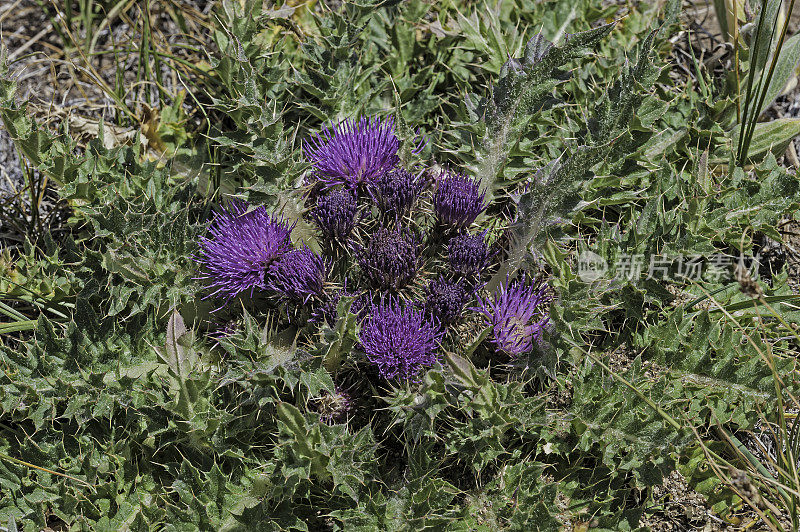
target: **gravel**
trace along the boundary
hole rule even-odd
[[[15,147],[9,134],[4,128],[0,127],[0,198],[5,199],[12,195],[24,185],[23,173],[21,171],[19,158]]]

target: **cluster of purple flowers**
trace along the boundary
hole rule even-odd
[[[305,142],[304,153],[313,166],[306,179],[307,218],[318,228],[323,257],[304,244],[296,246],[291,243],[292,225],[267,213],[264,208],[234,203],[213,220],[208,236],[201,239],[197,259],[211,294],[226,300],[263,290],[312,323],[334,325],[341,298],[354,298],[349,310],[359,318],[358,346],[384,378],[411,379],[438,362],[442,339],[459,323],[466,310],[475,308],[493,328],[493,341],[498,351],[514,357],[531,350],[547,324],[548,285],[522,281],[507,283],[489,298],[477,297],[495,258],[487,243],[487,232],[470,230],[487,208],[485,193],[478,180],[447,170],[437,177],[402,167],[393,121],[366,118],[342,122]]]
[[[255,290],[275,292],[288,299],[304,303],[315,297],[322,297],[326,278],[326,267],[322,258],[306,247],[294,248],[289,237],[294,226],[267,213],[264,207],[249,208],[247,204],[240,202],[231,202],[229,208],[219,213],[212,222],[208,237],[201,237],[195,259],[201,267],[200,279],[206,281],[210,291],[209,296],[217,296],[227,302],[239,295],[248,294],[252,297]]]

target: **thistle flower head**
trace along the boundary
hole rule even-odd
[[[269,270],[269,276],[268,287],[290,300],[304,303],[313,297],[322,295],[326,276],[326,268],[323,259],[306,247],[302,247],[288,252],[272,264]]]
[[[425,290],[425,297],[424,310],[430,316],[436,317],[442,324],[449,324],[454,322],[458,319],[472,295],[471,291],[466,287],[462,280],[455,281],[447,279],[444,277],[439,277],[428,284]]]
[[[381,227],[374,233],[366,246],[361,251],[359,255],[359,265],[366,276],[375,287],[384,289],[399,288],[406,285],[415,275],[418,265],[418,243],[414,233],[409,230],[390,230]]]
[[[423,186],[423,180],[404,169],[399,168],[385,173],[376,178],[371,188],[371,193],[379,207],[384,214],[393,214],[397,217],[401,217],[409,211],[422,190]]]
[[[265,274],[271,265],[291,248],[290,235],[293,226],[271,216],[262,205],[248,212],[248,204],[241,202],[231,202],[228,209],[221,212],[215,217],[206,236],[199,238],[199,251],[194,257],[201,267],[202,271],[200,278],[206,280],[212,291],[209,296],[219,296],[227,301],[246,291],[252,292],[255,288],[265,289]]]
[[[434,196],[433,205],[438,219],[443,223],[450,226],[460,228],[469,226],[486,207],[485,202],[485,191],[480,190],[480,183],[463,175],[449,173],[440,179]]]
[[[546,305],[552,298],[548,285],[522,279],[511,283],[507,282],[496,291],[491,299],[479,300],[479,306],[476,310],[483,314],[488,324],[494,328],[492,340],[497,349],[513,357],[530,352],[533,348],[534,343],[541,340],[543,330],[549,322],[549,315]]]
[[[358,120],[346,120],[331,128],[326,129],[304,143],[304,153],[314,167],[314,174],[318,182],[325,188],[341,184],[354,189],[360,185],[372,183],[377,177],[393,169],[399,162],[398,152],[400,143],[393,131],[394,127],[393,119],[368,118],[364,117]]]
[[[353,401],[349,393],[336,385],[334,394],[324,391],[322,395],[312,400],[313,405],[319,413],[321,421],[329,424],[334,423],[341,422],[351,410]]]
[[[358,207],[355,195],[347,189],[336,189],[318,197],[315,208],[311,211],[310,216],[322,233],[324,237],[341,241],[346,240],[355,226]]]
[[[489,264],[490,258],[490,253],[485,241],[486,231],[473,235],[465,234],[456,236],[450,239],[447,246],[448,262],[453,270],[466,275],[480,275]]]
[[[402,306],[396,298],[382,300],[370,308],[368,316],[362,323],[359,334],[359,341],[369,361],[378,366],[379,373],[385,378],[390,379],[396,377],[407,379],[414,377],[423,369],[433,366],[438,359],[436,353],[437,343],[441,336],[441,332],[437,324],[432,319],[426,318],[422,310],[416,309],[411,305]]]

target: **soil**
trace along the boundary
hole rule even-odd
[[[17,101],[27,102],[29,112],[39,123],[55,128],[67,124],[79,151],[89,139],[96,137],[101,119],[106,127],[106,144],[130,143],[152,115],[150,109],[157,109],[166,102],[166,95],[177,95],[194,74],[188,68],[178,75],[162,62],[162,91],[150,83],[139,82],[140,54],[145,19],[142,2],[127,4],[128,10],[95,13],[94,33],[87,36],[80,19],[77,1],[72,5],[76,18],[70,28],[63,20],[53,16],[53,5],[64,6],[63,2],[51,3],[34,0],[5,0],[0,3],[0,56],[6,58],[10,74],[17,82]],[[26,169],[6,130],[0,121],[0,251],[19,246],[22,241],[47,231],[55,236],[64,231],[66,216],[62,216],[53,185],[35,171]],[[205,53],[214,49],[208,29],[208,18],[213,2],[205,0],[182,0],[178,2],[149,2],[151,48],[194,64],[206,59]],[[120,100],[128,109],[128,113],[120,113]],[[125,87],[120,98],[117,86]],[[186,32],[182,31],[178,21],[182,21]]]
[[[0,128],[0,197],[6,197],[16,193],[24,183],[24,177],[20,165],[20,161],[15,147],[6,129]]]
[[[679,472],[675,471],[668,476],[662,485],[653,489],[653,498],[655,503],[653,512],[646,515],[640,524],[655,532],[666,532],[696,530],[707,532],[733,530],[718,517],[714,515],[706,502],[705,498],[691,489],[685,479]]]

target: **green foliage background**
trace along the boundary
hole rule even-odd
[[[730,276],[704,282],[617,279],[588,285],[576,277],[574,256],[589,249],[612,264],[623,255],[692,255],[751,250],[755,232],[774,235],[778,217],[797,209],[798,183],[769,153],[750,171],[709,172],[702,159],[725,158],[723,131],[710,126],[717,116],[692,81],[669,77],[670,35],[677,27],[674,2],[661,14],[643,3],[602,7],[590,0],[508,1],[495,8],[476,1],[353,2],[294,13],[251,0],[219,2],[207,71],[190,82],[207,120],[166,138],[175,157],[151,162],[142,147],[105,148],[101,138],[79,151],[67,132],[39,126],[14,97],[14,81],[5,73],[0,88],[0,114],[22,153],[58,184],[58,195],[71,206],[70,236],[57,242],[48,234],[32,235],[17,257],[0,271],[3,300],[29,308],[36,330],[7,336],[0,354],[0,521],[33,531],[59,520],[76,530],[550,530],[567,523],[611,530],[636,530],[643,515],[653,511],[652,489],[678,466],[724,517],[741,503],[730,491],[721,495],[697,459],[697,440],[717,425],[744,432],[776,404],[773,373],[763,359],[766,351],[791,385],[796,345],[750,301]],[[307,167],[300,150],[302,140],[329,122],[362,114],[392,115],[404,140],[423,134],[429,141],[421,160],[463,169],[481,178],[498,204],[513,207],[511,257],[498,277],[532,262],[547,269],[559,296],[551,311],[556,327],[550,352],[534,354],[524,367],[488,368],[467,352],[446,354],[444,363],[415,383],[359,391],[363,413],[337,425],[322,422],[314,400],[336,390],[325,360],[352,345],[355,321],[346,318],[311,345],[292,345],[257,317],[246,316],[242,330],[215,348],[201,333],[210,308],[196,284],[192,255],[216,201],[230,193],[292,213],[302,206],[293,189]],[[762,286],[788,322],[797,321],[785,272]],[[713,292],[720,307],[676,301],[676,291],[701,299]],[[608,369],[608,353],[627,352],[628,364]],[[719,308],[736,312],[736,323]]]

